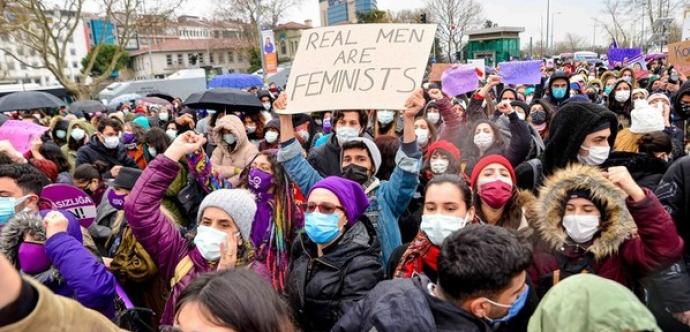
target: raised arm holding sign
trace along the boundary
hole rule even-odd
[[[287,86],[288,106],[283,112],[289,114],[338,109],[402,109],[408,95],[421,85],[436,29],[436,25],[408,24],[367,24],[363,25],[350,25],[312,29],[304,32],[293,64]]]

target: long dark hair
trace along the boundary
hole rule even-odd
[[[46,142],[41,145],[39,150],[40,154],[46,159],[51,161],[55,163],[58,168],[58,173],[65,172],[70,170],[70,166],[67,159],[62,151],[58,145],[52,142]]]
[[[487,124],[492,129],[494,137],[494,141],[491,147],[488,148],[487,151],[497,148],[501,149],[501,153],[505,146],[505,142],[502,134],[500,128],[496,124],[489,120],[479,120],[474,123],[468,136],[468,141],[465,148],[462,152],[467,152],[468,157],[472,156],[479,160],[480,156],[480,152],[479,148],[475,145],[473,140],[478,126],[482,124]]]
[[[77,141],[69,135],[66,137],[69,150],[73,151],[77,151],[79,148],[85,144],[88,137],[88,132],[84,126],[78,123],[73,125],[71,131],[70,129],[70,134],[75,127],[84,130],[85,134],[83,138],[81,140]]]
[[[145,136],[145,143],[148,145],[146,146],[155,148],[157,152],[161,154],[169,147],[171,143],[171,139],[167,136],[164,130],[156,127],[150,129]]]
[[[295,331],[289,307],[285,303],[271,287],[254,272],[242,269],[230,269],[202,275],[197,278],[183,290],[175,306],[176,315],[175,320],[179,319],[179,314],[183,306],[190,303],[196,303],[202,307],[201,313],[205,316],[206,320],[216,325],[238,331],[269,332],[290,332]]]

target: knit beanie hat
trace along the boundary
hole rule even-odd
[[[643,134],[662,130],[665,128],[663,116],[659,109],[652,107],[645,101],[636,102],[636,107],[630,112],[631,120],[630,132],[637,134]]]
[[[670,105],[670,101],[669,97],[662,93],[654,93],[647,98],[648,103],[653,103],[651,102],[660,99],[666,102],[667,105]]]
[[[487,166],[491,164],[497,163],[507,168],[511,177],[513,184],[516,184],[517,182],[516,176],[513,168],[509,160],[504,157],[500,155],[493,154],[491,155],[487,155],[481,158],[478,162],[474,167],[472,171],[470,182],[471,184],[471,188],[475,188],[475,185],[480,174],[483,169]]]
[[[438,140],[433,143],[428,147],[426,155],[426,159],[430,159],[430,158],[436,150],[442,150],[450,154],[456,161],[460,161],[461,153],[456,146],[449,142],[445,140]]]
[[[347,218],[347,225],[350,226],[354,224],[361,215],[365,212],[369,205],[369,201],[362,187],[359,183],[336,176],[332,176],[321,180],[313,186],[309,194],[315,189],[320,188],[328,190],[338,197]]]
[[[632,96],[638,93],[642,93],[645,99],[649,96],[649,92],[645,89],[637,88],[632,91],[631,96]]]
[[[135,124],[141,127],[146,131],[147,131],[151,128],[149,120],[144,116],[140,116],[131,121]]]
[[[348,142],[362,142],[366,146],[375,168],[373,174],[377,173],[382,163],[382,159],[380,151],[374,142],[370,139],[363,137],[357,137],[349,140]],[[344,149],[341,153],[341,161],[343,152],[344,154]]]
[[[121,188],[131,190],[138,179],[142,172],[140,169],[129,167],[122,167],[122,168],[112,184],[112,187]]]
[[[225,212],[233,219],[241,234],[242,238],[246,241],[251,239],[250,235],[252,226],[257,209],[254,196],[247,189],[220,189],[212,192],[204,198],[199,207],[197,218],[197,224],[199,224],[206,208],[211,207],[219,208]]]

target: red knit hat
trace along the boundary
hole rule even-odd
[[[432,156],[435,151],[440,149],[450,154],[456,161],[460,161],[461,153],[455,145],[445,140],[438,140],[433,143],[428,147],[426,157],[428,160]]]
[[[517,184],[516,176],[513,168],[509,160],[504,157],[500,155],[493,154],[491,155],[487,155],[481,158],[478,162],[474,167],[472,171],[470,183],[471,183],[471,188],[475,188],[475,185],[480,173],[484,168],[490,164],[497,163],[507,168],[510,174],[513,184]]]

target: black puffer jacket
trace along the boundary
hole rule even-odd
[[[650,155],[630,152],[615,152],[610,155],[608,160],[601,166],[604,169],[615,166],[625,166],[639,186],[648,188],[653,191],[655,190],[667,169],[667,164],[665,161]]]
[[[100,141],[96,135],[92,135],[89,144],[83,146],[77,151],[76,166],[87,163],[92,164],[98,161],[98,162],[103,164],[108,173],[113,166],[123,166],[127,167],[138,168],[137,164],[129,157],[126,148],[121,144],[115,149],[107,149]]]
[[[307,160],[322,177],[335,176],[342,176],[341,163],[341,148],[338,143],[338,139],[334,133],[331,138],[324,144],[318,147],[312,148],[307,157]]]
[[[328,331],[354,303],[364,297],[384,276],[383,268],[379,258],[380,251],[376,233],[367,218],[360,218],[358,222],[351,226],[337,242],[323,250],[323,256],[317,258],[317,249],[315,244],[309,240],[306,234],[300,234],[298,241],[294,241],[292,249],[292,259],[287,278],[286,287],[291,306],[295,311],[296,318],[305,331]]]

